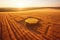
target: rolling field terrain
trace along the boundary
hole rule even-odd
[[[0,40],[60,40],[60,9],[37,9],[35,10],[22,11],[18,12],[0,12]],[[35,26],[31,27],[26,26],[25,21],[24,23],[24,19],[29,18],[27,17],[32,17],[40,19],[39,25],[40,23],[39,27],[37,24],[37,27],[33,27]]]

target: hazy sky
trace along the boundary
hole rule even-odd
[[[0,0],[0,7],[56,7],[56,6],[60,7],[60,0]]]

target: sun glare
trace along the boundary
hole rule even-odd
[[[22,1],[17,2],[19,1],[16,2],[16,7],[22,7],[22,8],[26,6],[26,4]]]

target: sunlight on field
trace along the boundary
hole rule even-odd
[[[25,20],[25,22],[30,23],[36,23],[40,20],[33,18],[29,18]]]

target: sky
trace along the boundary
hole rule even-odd
[[[21,8],[28,7],[60,7],[60,0],[0,0],[0,9],[2,7],[6,8],[4,7],[14,7],[12,8],[18,7],[16,8],[21,7]]]

